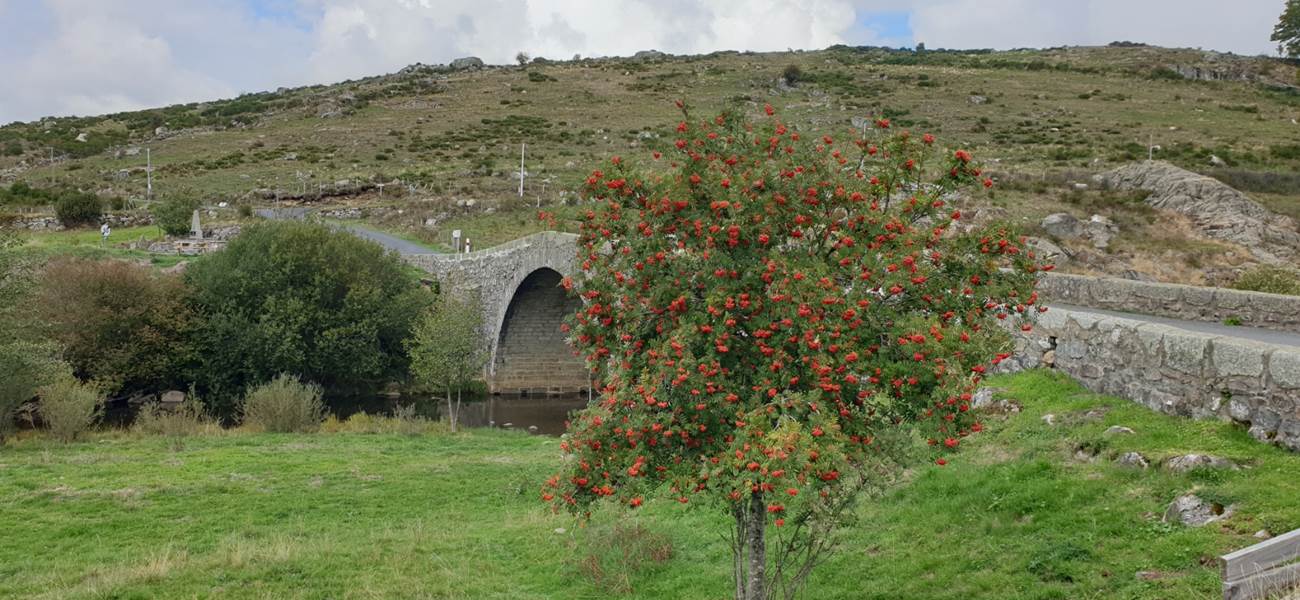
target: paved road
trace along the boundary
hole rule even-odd
[[[1300,333],[1271,330],[1246,326],[1231,326],[1210,322],[1190,321],[1154,316],[1101,309],[1079,307],[1060,304],[1049,304],[1049,307],[1055,307],[1075,312],[1085,312],[1099,315],[1123,318],[1168,326],[1195,332],[1249,340],[1266,343],[1300,348]]]
[[[344,224],[340,226],[358,236],[375,242],[400,254],[409,255],[438,254],[435,250],[417,243],[412,242],[381,232],[355,224]]]

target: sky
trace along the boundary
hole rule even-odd
[[[1283,8],[1283,0],[0,0],[0,123],[52,116],[91,115],[236,96],[243,93],[391,73],[411,63],[444,63],[461,56],[475,55],[490,63],[510,63],[519,51],[550,58],[625,56],[647,48],[680,54],[730,50],[818,49],[835,44],[910,47],[921,41],[929,48],[1009,48],[1104,44],[1118,40],[1254,54],[1275,54],[1269,35]]]

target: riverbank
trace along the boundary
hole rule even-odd
[[[548,512],[537,499],[539,485],[558,465],[558,438],[486,429],[417,435],[340,433],[277,435],[227,431],[174,440],[108,431],[67,446],[30,435],[0,449],[0,597],[44,598],[161,597],[304,598],[721,598],[730,588],[723,520],[708,511],[659,503],[629,519],[600,514],[588,528]],[[1300,526],[1300,457],[1256,442],[1228,424],[1188,421],[1159,415],[1126,401],[1093,395],[1051,374],[1036,372],[995,380],[1023,410],[1003,417],[989,414],[985,430],[945,467],[922,466],[906,485],[862,507],[860,523],[844,535],[844,548],[816,572],[808,593],[815,598],[1192,598],[1213,596],[1219,586],[1213,556],[1254,543],[1256,530],[1280,533]],[[1235,516],[1199,529],[1162,523],[1159,516],[1173,497],[1193,490],[1204,498],[1235,507]],[[1241,470],[1174,473],[1155,466],[1163,459],[1194,452],[1223,456],[1241,465]],[[1153,466],[1144,470],[1118,466],[1113,458],[1131,450],[1144,454]],[[594,548],[631,559],[593,559]],[[1104,434],[1110,426],[1130,427],[1133,434]]]

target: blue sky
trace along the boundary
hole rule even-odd
[[[815,49],[837,44],[909,47],[922,40],[931,48],[1002,48],[1105,44],[1116,39],[1257,54],[1275,50],[1268,38],[1285,0],[809,0],[302,0],[0,0],[0,123],[52,115],[87,115],[233,96],[244,92],[335,81],[395,71],[414,62],[437,63],[472,54],[492,63],[510,63],[517,51],[549,57],[628,55],[646,48],[678,53],[701,53],[724,49],[755,50]]]

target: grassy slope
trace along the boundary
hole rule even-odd
[[[113,434],[64,448],[28,438],[0,452],[0,532],[0,597],[72,598],[221,597],[296,598],[599,598],[616,595],[584,575],[581,540],[608,530],[609,515],[580,530],[567,517],[548,515],[534,498],[540,481],[556,464],[557,440],[489,430],[454,436],[405,437],[389,435],[329,434],[295,436],[236,434],[188,439],[180,451],[169,450],[167,441]],[[1023,414],[990,425],[949,467],[921,467],[910,484],[863,508],[861,525],[846,534],[846,548],[816,573],[810,595],[819,598],[1185,598],[1214,596],[1218,577],[1202,560],[1255,542],[1249,534],[1262,527],[1277,533],[1300,525],[1300,457],[1258,444],[1228,425],[1171,419],[1119,400],[1083,393],[1073,384],[1044,373],[1030,373],[997,381],[1026,406]],[[727,551],[712,513],[664,504],[625,520],[669,536],[675,548],[672,557],[630,573],[631,597],[722,598],[728,590]],[[1123,470],[1104,461],[1083,464],[1069,458],[1080,441],[1104,444],[1103,458],[1135,448],[1156,459],[1184,451],[1217,452],[1250,466],[1241,472],[1181,475]],[[1195,530],[1162,525],[1155,516],[1174,495],[1195,487],[1206,497],[1239,504],[1241,512],[1226,523]],[[1131,426],[1137,435],[1106,440],[1100,432],[1113,423]],[[1100,406],[1111,409],[1100,421],[1081,423],[1070,417]],[[1152,582],[1135,579],[1136,571],[1159,571],[1165,578]],[[1050,428],[1039,417],[1054,412],[1061,424]]]

